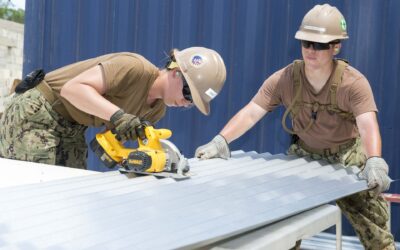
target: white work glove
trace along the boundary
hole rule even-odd
[[[195,157],[202,159],[219,158],[227,159],[231,156],[228,144],[225,138],[221,135],[218,135],[213,138],[211,142],[202,146],[198,147],[195,152]]]
[[[388,175],[388,166],[386,162],[383,158],[379,157],[372,157],[367,160],[364,168],[360,174],[361,177],[367,180],[368,186],[369,188],[373,188],[375,194],[375,198],[379,196],[382,192],[388,190],[390,186],[391,180]]]

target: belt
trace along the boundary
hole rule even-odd
[[[55,111],[63,117],[69,121],[74,122],[74,121],[66,110],[67,109],[63,108],[58,97],[55,94],[51,88],[47,83],[47,82],[43,80],[35,87],[51,105],[54,111]]]
[[[318,149],[310,147],[306,144],[300,138],[297,143],[301,148],[302,148],[307,151],[307,152],[324,156],[331,156],[344,151],[348,149],[354,145],[356,141],[356,138],[352,138],[354,139],[351,139],[347,142],[343,144],[329,148],[322,149]]]

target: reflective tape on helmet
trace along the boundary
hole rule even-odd
[[[323,33],[326,31],[326,28],[318,27],[314,26],[304,25],[304,29],[316,31]]]

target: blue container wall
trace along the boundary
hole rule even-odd
[[[264,80],[273,72],[285,66],[301,56],[299,42],[294,39],[294,35],[305,13],[315,5],[326,2],[338,7],[346,18],[350,39],[344,42],[340,57],[348,59],[352,65],[362,72],[370,81],[379,110],[379,120],[383,143],[383,155],[391,167],[390,174],[393,179],[400,179],[400,136],[398,127],[400,123],[400,86],[400,1],[394,0],[332,1],[254,0],[109,0],[26,0],[26,13],[24,59],[24,74],[36,68],[43,68],[47,71],[81,60],[111,52],[130,51],[141,54],[158,66],[162,67],[171,48],[184,48],[192,46],[205,46],[217,50],[225,60],[228,74],[226,84],[222,92],[212,103],[210,116],[204,116],[194,108],[189,110],[169,109],[166,115],[156,126],[170,128],[173,132],[172,141],[181,149],[186,156],[192,157],[196,147],[209,141],[240,108],[250,101]],[[281,153],[285,151],[289,143],[289,136],[283,132],[280,123],[282,108],[264,117],[250,132],[230,145],[232,149],[254,150],[261,152]],[[392,225],[396,240],[400,242],[400,206],[393,206]],[[89,168],[95,170],[106,170],[90,152],[88,160]],[[400,182],[392,183],[390,191],[394,193],[400,193]],[[99,129],[88,129],[87,140],[91,140]],[[352,231],[346,226],[344,232],[348,234]]]

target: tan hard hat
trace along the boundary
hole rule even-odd
[[[347,29],[346,22],[343,16],[339,10],[335,7],[331,6],[328,3],[323,5],[317,5],[312,8],[304,17],[301,24],[300,29],[295,33],[295,38],[301,40],[305,40],[314,42],[327,43],[335,40],[348,39]]]
[[[210,112],[210,101],[218,95],[224,85],[226,78],[226,70],[224,62],[220,55],[216,51],[202,47],[193,47],[182,50],[183,51],[174,50],[174,56],[178,65],[182,72],[189,86],[194,104],[203,114],[208,115]]]

